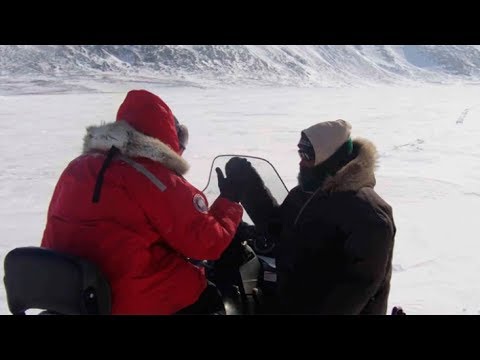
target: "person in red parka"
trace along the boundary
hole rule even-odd
[[[242,217],[242,207],[238,204],[239,195],[219,170],[220,195],[209,208],[205,195],[182,177],[190,167],[182,155],[188,139],[188,129],[179,123],[166,103],[154,94],[145,90],[131,90],[119,108],[115,122],[88,127],[83,144],[83,154],[71,161],[61,175],[52,196],[41,246],[88,259],[99,267],[110,283],[112,294],[112,314],[168,314],[210,311],[205,300],[212,292],[202,271],[188,260],[217,260],[232,240]]]

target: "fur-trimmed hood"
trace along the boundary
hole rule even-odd
[[[158,139],[148,136],[136,130],[125,121],[118,121],[98,126],[91,126],[87,128],[87,132],[84,138],[83,149],[83,153],[95,151],[107,151],[113,146],[117,147],[123,155],[131,157],[145,157],[161,164],[180,175],[184,175],[189,170],[189,163],[167,145]]]
[[[378,154],[375,145],[369,140],[360,138],[356,138],[353,142],[353,151],[357,154],[355,158],[349,162],[333,176],[326,178],[322,186],[323,191],[330,192],[357,191],[364,187],[374,187],[376,183],[374,172],[377,167]]]

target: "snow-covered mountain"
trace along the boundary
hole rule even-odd
[[[239,83],[237,84],[266,84],[302,86],[343,86],[382,83],[439,82],[480,81],[480,46],[470,45],[266,45],[87,45],[2,45],[0,49],[0,80],[27,79],[31,81],[40,81],[67,79],[86,76],[104,79],[137,79],[194,83],[198,85]]]

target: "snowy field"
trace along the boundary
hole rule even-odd
[[[401,304],[408,314],[480,314],[480,263],[479,259],[480,243],[477,227],[480,209],[480,88],[473,86],[386,87],[329,89],[263,88],[210,89],[171,87],[156,88],[150,85],[147,89],[155,92],[167,102],[179,119],[190,128],[190,143],[185,156],[192,166],[187,178],[201,190],[206,184],[210,163],[215,155],[223,153],[247,154],[265,157],[273,163],[289,187],[295,186],[298,167],[296,147],[300,130],[316,122],[342,118],[351,122],[354,136],[366,137],[376,143],[380,156],[376,190],[393,207],[397,229],[390,307]],[[113,121],[117,110],[127,91],[133,87],[119,86],[108,93],[71,93],[27,95],[3,94],[0,98],[0,151],[2,158],[0,177],[0,260],[2,265],[0,275],[3,279],[3,258],[8,251],[17,246],[39,245],[45,223],[46,212],[55,183],[67,163],[81,152],[84,130],[87,125]],[[0,314],[8,314],[3,281],[0,292]]]

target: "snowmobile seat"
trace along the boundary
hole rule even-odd
[[[106,315],[111,313],[111,296],[110,287],[106,279],[96,266],[87,260],[73,256],[60,253],[46,248],[36,247],[20,247],[12,250],[7,254],[4,260],[4,282],[6,290],[8,306],[11,313],[15,315],[25,315],[26,310],[33,309],[45,310],[40,314],[85,315]]]

